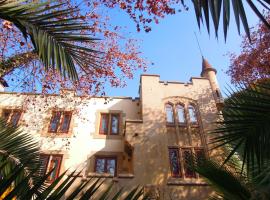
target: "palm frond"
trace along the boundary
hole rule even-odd
[[[213,196],[212,199],[220,199],[221,196],[224,200],[228,199],[239,200],[249,200],[251,196],[251,193],[247,185],[243,180],[243,179],[237,176],[229,170],[220,165],[213,161],[206,159],[205,160],[201,162],[196,164],[195,169],[200,175],[206,179],[206,181],[210,183],[212,189],[216,192],[216,196]]]
[[[253,174],[257,174],[257,175],[251,178],[250,182],[252,182],[256,191],[256,198],[259,199],[263,199],[263,197],[266,199],[270,199],[270,168],[268,164],[268,167],[267,167],[259,172],[260,173],[256,172]],[[267,198],[265,198],[266,196]]]
[[[48,174],[41,177],[38,183],[31,184],[31,188],[26,190],[24,184],[28,184],[29,179],[38,169],[32,172],[22,179],[20,179],[17,185],[13,184],[15,180],[17,175],[24,171],[24,166],[21,164],[15,166],[14,170],[9,173],[5,178],[1,180],[0,185],[0,195],[5,200],[14,198],[19,199],[30,200],[34,199],[45,200],[59,200],[64,198],[68,200],[75,199],[85,200],[92,199],[102,200],[113,199],[135,200],[142,199],[147,199],[147,196],[143,197],[143,188],[137,187],[128,192],[124,196],[122,193],[123,189],[122,189],[115,193],[112,192],[113,184],[105,185],[105,180],[94,178],[95,179],[90,178],[88,181],[84,181],[76,185],[75,181],[76,181],[80,172],[76,172],[74,171],[67,175],[67,171],[60,176],[50,185],[46,184],[47,179],[53,171],[52,169]],[[44,185],[48,186],[44,189]]]
[[[2,119],[0,119],[0,164],[7,159],[8,161],[7,165],[0,170],[0,174],[5,177],[13,171],[15,166],[20,165],[20,164],[24,165],[24,172],[17,176],[15,184],[23,177],[27,174],[31,173],[32,171],[38,167],[40,163],[39,158],[39,146],[38,142],[34,141],[32,135],[23,132],[20,128],[7,123]]]
[[[199,28],[201,23],[205,22],[208,32],[210,31],[210,14],[211,12],[212,19],[214,26],[216,36],[218,36],[218,32],[221,13],[223,13],[223,32],[226,41],[228,28],[230,24],[230,19],[231,7],[232,7],[235,18],[237,29],[240,34],[240,26],[241,26],[240,22],[241,22],[248,37],[250,40],[250,34],[248,22],[245,9],[242,0],[192,0]],[[247,0],[248,5],[258,17],[259,19],[263,21],[266,26],[270,29],[270,25],[267,21],[263,15],[259,10],[258,6],[251,0]],[[259,3],[263,3],[264,7],[270,8],[270,1],[262,1],[258,0]]]
[[[115,193],[112,192],[113,184],[105,185],[105,180],[90,178],[89,180],[78,183],[77,179],[81,173],[76,171],[70,172],[66,171],[50,184],[46,183],[48,178],[54,170],[53,169],[42,177],[40,174],[40,164],[38,143],[33,140],[32,135],[22,132],[20,128],[7,123],[2,119],[0,119],[0,173],[1,177],[0,186],[0,198],[7,200],[11,200],[14,198],[28,200],[36,199],[43,200],[73,199],[91,199],[93,198],[102,200],[113,199],[118,199],[133,200],[142,199],[143,195],[143,191],[141,188],[137,187],[129,192],[125,195],[123,195],[123,189],[122,189]]]
[[[219,127],[212,133],[217,135],[210,142],[216,144],[216,147],[227,145],[229,145],[231,152],[227,158],[226,161],[230,159],[234,155],[239,156],[243,162],[243,167],[246,166],[248,171],[251,172],[256,168],[260,170],[265,168],[268,164],[270,160],[270,119],[270,85],[269,81],[264,83],[258,83],[250,85],[240,91],[237,92],[227,99],[224,106],[223,113],[224,120],[218,123]]]
[[[51,67],[61,73],[64,77],[67,76],[73,80],[77,80],[77,76],[76,65],[85,70],[92,67],[96,68],[101,65],[98,64],[101,58],[102,53],[94,49],[93,45],[97,39],[83,33],[88,31],[89,27],[87,23],[83,22],[78,18],[73,16],[74,13],[78,11],[78,8],[69,8],[65,9],[61,8],[66,4],[61,4],[53,2],[37,3],[30,3],[26,0],[18,1],[4,0],[0,0],[0,18],[12,22],[22,33],[26,39],[31,39],[35,50],[44,65],[46,70]],[[85,45],[92,45],[92,48],[89,48]]]

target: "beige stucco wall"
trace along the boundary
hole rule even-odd
[[[141,76],[141,86],[140,91],[142,107],[142,123],[128,123],[126,129],[126,135],[127,139],[134,147],[134,178],[131,184],[146,184],[156,187],[162,199],[206,199],[210,191],[206,183],[201,179],[172,178],[170,174],[170,170],[168,152],[168,147],[203,147],[207,149],[207,131],[213,128],[212,122],[216,121],[217,115],[216,103],[214,98],[209,80],[204,78],[192,78],[190,83],[170,82],[161,82],[159,76],[151,75],[153,76]],[[187,126],[183,128],[175,126],[171,127],[167,127],[164,107],[166,102],[175,103],[183,103],[186,105],[191,103],[197,106],[199,116],[200,126],[195,128]]]
[[[24,111],[21,117],[20,122],[21,127],[27,132],[32,134],[40,143],[41,150],[45,152],[64,153],[65,157],[63,168],[77,168],[77,165],[86,164],[88,158],[97,152],[101,151],[122,152],[123,150],[123,128],[122,131],[122,136],[116,139],[100,139],[95,137],[98,133],[98,127],[99,121],[98,114],[102,111],[120,111],[124,113],[122,120],[122,124],[123,126],[126,119],[138,119],[138,100],[133,100],[130,98],[114,98],[106,100],[103,98],[80,98],[68,93],[60,96],[58,95],[47,96],[41,95],[6,93],[0,93],[0,108],[18,108]],[[43,136],[47,134],[52,110],[55,109],[68,111],[72,111],[72,116],[70,130],[72,133],[68,136],[57,136],[55,137]]]
[[[209,80],[205,78],[192,78],[190,83],[168,82],[161,82],[158,75],[142,75],[140,83],[140,99],[122,98],[101,98],[79,97],[74,94],[74,92],[67,90],[62,91],[60,95],[50,95],[46,96],[29,94],[9,93],[4,92],[0,93],[0,108],[20,108],[24,110],[20,123],[22,128],[27,132],[31,133],[40,143],[42,151],[48,153],[60,153],[64,154],[64,159],[61,171],[68,169],[78,169],[85,166],[82,176],[86,178],[93,176],[93,155],[98,154],[112,154],[117,155],[118,161],[118,177],[113,179],[116,184],[115,188],[120,188],[124,186],[127,188],[139,185],[145,185],[149,188],[154,187],[158,192],[161,199],[205,199],[209,194],[210,189],[202,179],[198,179],[171,178],[168,154],[168,146],[189,147],[203,147],[207,150],[206,144],[208,139],[206,133],[212,128],[212,122],[216,121],[217,113],[215,101]],[[177,126],[173,127],[167,127],[166,124],[164,106],[166,102],[170,102],[175,103],[180,102],[186,105],[190,103],[196,105],[199,119],[199,127],[194,127],[189,126],[182,128]],[[66,137],[61,136],[53,137],[48,136],[47,132],[51,114],[54,109],[73,111],[70,132]],[[98,137],[99,112],[120,112],[122,117],[121,124],[121,137]],[[127,141],[134,149],[132,158],[128,157],[124,151],[124,141]]]

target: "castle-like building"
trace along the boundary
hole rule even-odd
[[[217,119],[217,114],[222,103],[222,99],[216,76],[216,70],[203,58],[201,77],[192,77],[188,83],[165,81],[161,81],[159,75],[141,75],[138,98],[120,97],[101,97],[77,96],[73,90],[61,90],[60,95],[50,95],[27,93],[4,92],[6,84],[2,84],[0,90],[0,108],[1,114],[8,122],[20,125],[26,132],[30,133],[39,141],[42,152],[42,163],[47,171],[55,168],[48,181],[52,181],[67,169],[84,169],[77,181],[84,181],[92,177],[102,177],[114,182],[116,189],[134,187],[138,185],[144,186],[146,192],[150,192],[152,199],[186,199],[197,200],[206,199],[212,190],[203,179],[189,167],[189,163],[194,159],[198,160],[205,156],[211,156],[207,144],[209,140],[208,131],[214,128],[213,124]]]

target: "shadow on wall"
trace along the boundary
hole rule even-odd
[[[125,135],[125,139],[131,144],[134,149],[132,160],[133,168],[134,178],[123,178],[119,177],[114,181],[117,183],[117,187],[124,187],[129,188],[138,185],[143,185],[149,188],[154,187],[157,194],[156,197],[163,199],[206,199],[209,195],[210,191],[209,187],[193,184],[185,183],[172,185],[168,185],[168,181],[171,179],[168,152],[168,148],[171,144],[170,143],[173,133],[168,133],[167,131],[165,119],[164,107],[162,104],[160,109],[143,108],[143,121],[138,120],[130,122],[126,119]],[[196,101],[200,112],[200,117],[202,122],[203,132],[205,135],[207,130],[210,130],[213,126],[212,122],[217,119],[215,104],[212,96],[211,90],[200,91],[199,97]],[[119,107],[117,104],[109,108],[113,110]]]
[[[121,110],[126,114],[131,109],[143,118],[138,119],[130,119],[128,115],[124,116],[123,125],[122,136],[115,139],[109,136],[103,137],[104,143],[103,147],[95,152],[90,151],[86,153],[81,153],[88,155],[87,161],[80,164],[82,166],[88,167],[84,174],[87,178],[94,177],[99,177],[94,173],[95,169],[95,160],[96,156],[110,157],[114,156],[117,160],[117,177],[106,176],[107,182],[112,181],[115,183],[114,189],[118,190],[123,187],[127,189],[140,185],[150,188],[153,186],[157,192],[156,197],[160,199],[207,199],[210,190],[205,186],[201,186],[189,184],[168,185],[168,182],[171,178],[168,154],[168,147],[174,139],[174,133],[168,133],[166,126],[164,107],[162,100],[153,98],[153,101],[160,101],[160,108],[154,109],[145,104],[142,111],[142,106],[135,101],[133,107],[128,107],[124,102],[128,100],[122,100],[114,104],[107,109],[112,110]],[[214,101],[212,91],[210,90],[201,90],[195,102],[199,109],[204,135],[209,130],[213,128],[212,122],[216,121],[217,117],[217,112]],[[69,138],[62,138],[63,142],[60,150],[67,153],[71,150],[65,146],[73,141]],[[133,151],[130,157],[125,150],[125,140],[132,146]],[[74,109],[78,108],[82,105],[74,103]],[[50,138],[51,145],[56,138]],[[91,139],[89,131],[89,135],[84,140]],[[94,132],[98,135],[98,129]],[[192,96],[193,94],[188,95]]]

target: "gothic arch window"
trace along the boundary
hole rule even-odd
[[[174,124],[174,118],[173,105],[172,105],[169,103],[168,103],[165,105],[166,119],[167,124]]]
[[[177,120],[177,121],[179,125],[184,124],[186,123],[185,110],[185,109],[184,105],[180,104],[177,104],[176,106]]]
[[[196,124],[198,123],[198,119],[196,110],[194,106],[195,105],[189,105],[188,108],[189,115],[190,121],[191,123]]]

